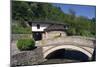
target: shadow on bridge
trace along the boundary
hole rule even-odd
[[[46,59],[50,60],[51,59],[66,59],[73,60],[81,62],[84,62],[89,61],[89,57],[85,54],[79,51],[74,50],[70,50],[60,49],[58,50],[57,50],[51,53],[46,56]]]

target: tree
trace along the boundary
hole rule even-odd
[[[67,30],[67,34],[70,35],[76,35],[76,29],[74,28],[70,28]]]
[[[75,10],[71,8],[70,10],[69,8],[69,13],[67,13],[67,14],[62,11],[61,8],[62,7],[56,6],[52,5],[54,4],[46,3],[33,2],[19,1],[12,1],[12,19],[14,20],[18,20],[19,22],[17,23],[21,25],[19,26],[26,27],[28,26],[27,23],[24,22],[28,20],[28,21],[41,20],[46,20],[59,21],[64,22],[69,25],[69,30],[67,32],[71,35],[80,35],[85,36],[83,35],[87,36],[91,35],[95,36],[96,34],[96,18],[88,19],[87,17],[81,16],[76,16],[76,14]]]
[[[76,16],[76,13],[74,9],[69,9],[69,14],[71,19],[74,20]]]
[[[96,22],[96,18],[94,16],[91,20],[92,22]]]

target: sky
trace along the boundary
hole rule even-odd
[[[95,17],[96,11],[96,7],[94,6],[81,5],[77,5],[67,4],[54,4],[52,5],[60,7],[63,12],[65,13],[69,13],[69,9],[73,9],[75,12],[77,17],[78,16],[82,16],[86,17],[90,19]]]

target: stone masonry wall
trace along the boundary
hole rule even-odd
[[[28,38],[32,38],[32,34],[11,34],[11,40],[15,40]]]
[[[66,36],[66,35],[65,31],[49,31],[51,32],[47,32],[43,33],[43,39],[52,39],[53,38]]]
[[[11,66],[21,66],[32,65],[36,65],[41,63],[45,61],[44,57],[43,59],[42,48],[38,47],[40,48],[36,48],[35,50],[29,51],[24,51],[20,53],[16,54],[12,56],[11,57]]]

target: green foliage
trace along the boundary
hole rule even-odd
[[[20,50],[30,50],[34,49],[35,45],[35,41],[31,39],[22,39],[18,40],[17,44],[17,48]]]
[[[19,26],[15,27],[12,27],[13,30],[11,31],[14,33],[30,33],[30,29],[26,29],[27,27],[26,23],[23,21],[28,20],[28,21],[41,20],[46,20],[59,21],[64,22],[69,25],[69,27],[68,32],[67,30],[68,35],[76,35],[87,36],[91,36],[91,35],[95,36],[96,34],[96,18],[89,19],[86,17],[80,16],[76,16],[76,12],[72,9],[69,9],[69,13],[65,14],[61,9],[60,7],[56,6],[53,5],[55,4],[45,3],[34,2],[18,1],[13,1],[12,4],[12,18],[13,20],[17,20],[21,21],[16,23],[19,23],[20,27]]]
[[[31,34],[32,32],[31,27],[24,27],[23,23],[22,25],[21,22],[22,21],[13,20],[11,25],[11,29],[13,34]]]
[[[91,31],[83,30],[79,30],[78,34],[82,36],[91,36],[93,35],[89,32]]]
[[[74,28],[70,28],[67,30],[67,34],[70,35],[76,35],[76,29]]]
[[[31,34],[32,32],[31,28],[29,27],[23,28],[25,27],[16,26],[12,26],[12,33],[17,34]]]

